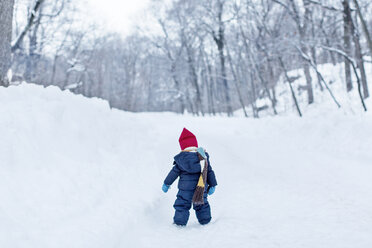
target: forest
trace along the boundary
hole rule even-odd
[[[20,80],[46,86],[52,85],[89,97],[97,97],[107,100],[112,108],[135,112],[160,112],[167,111],[200,115],[225,114],[230,117],[238,110],[242,110],[245,116],[259,118],[261,110],[269,110],[272,115],[278,114],[276,107],[281,98],[277,91],[278,84],[286,83],[297,112],[302,115],[297,98],[298,94],[306,94],[306,104],[310,105],[317,101],[316,89],[328,92],[330,98],[338,105],[337,99],[329,84],[342,84],[346,92],[357,91],[363,108],[367,110],[364,100],[370,96],[368,87],[370,80],[366,66],[372,63],[372,5],[370,0],[181,0],[168,1],[153,0],[146,14],[151,21],[151,25],[144,25],[140,19],[136,21],[138,27],[131,35],[124,37],[116,33],[105,32],[105,27],[91,23],[81,14],[81,10],[76,1],[66,0],[2,0],[0,6],[1,31],[3,35],[0,39],[1,68],[0,73],[1,84],[5,86]],[[328,82],[318,68],[324,64],[343,64],[342,82]],[[289,76],[290,70],[302,70],[304,78]],[[12,78],[6,78],[9,67],[12,72]],[[294,86],[295,80],[302,80],[301,86]],[[13,18],[9,13],[13,9]]]

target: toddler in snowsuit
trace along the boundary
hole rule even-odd
[[[189,217],[189,211],[191,207],[194,193],[198,183],[202,168],[198,154],[196,151],[198,144],[195,136],[191,132],[184,128],[179,139],[181,150],[179,154],[174,157],[174,166],[164,181],[162,191],[167,192],[171,184],[179,177],[177,198],[174,204],[175,212],[174,219],[174,223],[178,225],[184,226],[187,224]],[[209,223],[211,219],[211,213],[210,206],[207,200],[207,195],[210,195],[214,193],[217,183],[214,172],[210,166],[208,153],[206,153],[208,164],[207,177],[204,194],[204,204],[196,205],[195,203],[193,207],[196,213],[197,218],[200,224],[204,225]]]

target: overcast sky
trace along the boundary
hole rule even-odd
[[[86,0],[87,6],[85,8],[89,15],[91,13],[97,21],[98,23],[105,24],[108,31],[117,32],[123,35],[128,35],[133,29],[136,24],[142,22],[145,9],[149,4],[150,0]]]

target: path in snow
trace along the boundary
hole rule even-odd
[[[372,247],[372,185],[371,176],[372,118],[371,114],[345,116],[341,111],[331,114],[316,113],[303,119],[292,117],[267,118],[258,120],[239,118],[197,118],[166,113],[160,114],[133,114],[109,109],[103,101],[85,98],[62,92],[53,86],[46,89],[30,84],[0,90],[0,248],[26,247],[44,248],[161,247],[236,247],[341,248],[345,247],[368,248]],[[213,219],[211,224],[202,227],[198,224],[193,211],[187,228],[178,228],[172,225],[173,205],[177,191],[176,182],[166,195],[160,190],[163,180],[172,166],[173,156],[179,151],[178,137],[184,125],[196,134],[200,145],[207,148],[219,184],[215,193],[210,197]]]
[[[314,128],[302,130],[301,126],[296,128],[286,120],[274,124],[263,124],[259,121],[251,121],[247,123],[224,120],[210,128],[207,121],[199,121],[193,125],[202,135],[203,144],[209,148],[219,185],[215,194],[209,198],[212,206],[213,221],[210,225],[203,227],[198,224],[193,211],[187,228],[179,229],[171,225],[173,213],[172,205],[176,194],[175,187],[165,195],[160,194],[153,204],[145,209],[144,215],[135,222],[131,231],[123,236],[123,243],[141,247],[188,247],[193,246],[234,247],[369,247],[372,243],[372,211],[371,154],[365,157],[346,152],[345,142],[336,143],[332,134],[325,137],[320,125],[314,124]],[[226,130],[227,125],[231,131]]]

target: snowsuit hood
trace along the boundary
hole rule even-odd
[[[198,154],[195,152],[182,152],[177,155],[174,158],[175,163],[179,166],[181,170],[186,172],[189,173],[201,173],[201,166]]]

